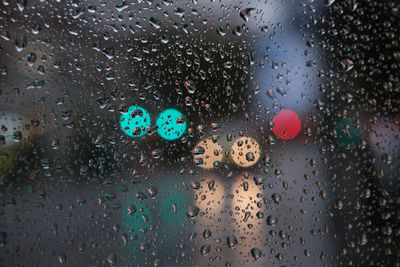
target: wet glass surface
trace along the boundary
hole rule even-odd
[[[400,96],[399,66],[400,62],[400,4],[395,1],[324,0],[290,1],[143,1],[59,1],[1,0],[0,8],[0,266],[246,266],[400,266],[400,198],[399,194]]]

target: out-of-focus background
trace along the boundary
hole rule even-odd
[[[288,1],[224,1],[204,0],[182,1],[102,1],[72,0],[64,1],[2,0],[0,7],[0,266],[104,266],[400,266],[400,197],[399,193],[400,127],[400,5],[395,1],[322,0]]]

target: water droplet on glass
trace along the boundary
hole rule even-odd
[[[352,70],[354,66],[354,62],[353,61],[349,59],[344,59],[346,60],[341,61],[341,64],[344,71],[347,72],[351,70],[351,68]]]
[[[233,31],[232,31],[234,35],[239,36],[241,36],[242,32],[242,28],[240,26],[236,26]]]
[[[328,7],[332,5],[335,1],[336,0],[324,0],[324,5]]]
[[[204,240],[205,239],[207,240],[210,239],[211,235],[211,233],[210,229],[205,229],[203,233]]]
[[[262,254],[261,250],[257,248],[253,248],[252,250],[251,248],[251,253],[252,257],[256,260],[259,260],[261,258]]]
[[[218,27],[216,31],[217,31],[218,35],[225,36],[226,34],[226,32],[225,27],[221,26],[219,27]]]
[[[196,88],[193,81],[189,80],[185,82],[184,85],[188,92],[188,93],[193,94],[196,90]]]
[[[187,216],[191,219],[195,219],[197,216],[200,210],[198,207],[194,206],[189,206],[187,209],[187,213],[186,211]]]
[[[62,255],[59,255],[58,259],[61,264],[65,264],[67,262],[67,258],[65,254],[60,254]]]
[[[246,22],[248,22],[250,15],[251,11],[252,11],[256,8],[246,8],[240,11],[240,17]]]
[[[147,190],[150,197],[153,198],[157,195],[158,191],[156,187],[152,186],[153,187],[149,187]]]
[[[201,255],[205,256],[209,254],[211,247],[209,244],[206,244],[202,246],[201,249]]]
[[[270,216],[267,217],[267,224],[271,226],[276,226],[277,222],[277,218],[270,215]]]
[[[157,18],[156,16],[152,16],[149,21],[150,21],[150,24],[157,29],[161,28],[160,27],[160,23]]]
[[[226,244],[229,248],[233,249],[235,248],[237,244],[237,240],[235,236],[233,235],[228,235],[226,239]]]

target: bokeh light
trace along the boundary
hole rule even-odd
[[[277,114],[272,120],[273,124],[274,124],[273,129],[272,129],[275,135],[281,139],[288,140],[286,139],[291,139],[297,136],[300,131],[301,127],[301,122],[298,115],[294,112],[290,110],[283,110]]]
[[[362,126],[361,121],[352,119],[353,118],[347,118],[342,120],[337,124],[335,128],[336,134],[335,139],[338,144],[343,147],[348,146],[350,146],[350,148],[356,148],[360,139],[365,137],[365,132],[363,128],[362,130]]]
[[[185,118],[181,112],[175,109],[165,109],[159,116],[156,122],[158,129],[158,134],[164,139],[169,141],[179,139],[185,133],[187,125]]]
[[[260,147],[258,143],[253,139],[249,137],[242,137],[238,139],[237,139],[231,149],[231,156],[233,161],[238,165],[242,167],[249,167],[255,164],[256,164],[260,157],[261,153]]]
[[[223,153],[222,148],[218,143],[214,143],[212,139],[210,138],[200,141],[194,149],[193,152],[194,158],[196,165],[206,169],[210,169],[214,167],[214,163],[217,162],[221,162],[223,157]]]
[[[126,134],[131,137],[140,137],[146,134],[151,121],[149,113],[143,108],[139,106],[130,106],[127,113],[121,115],[120,120],[120,124],[121,128],[124,132]]]

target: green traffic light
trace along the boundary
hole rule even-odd
[[[182,137],[186,130],[187,124],[183,115],[181,112],[175,109],[165,109],[159,116],[156,122],[158,129],[158,134],[164,139],[170,141],[178,139]]]
[[[338,144],[343,147],[347,145],[349,145],[351,149],[357,147],[358,141],[363,138],[365,137],[365,132],[362,127],[362,124],[357,124],[355,120],[351,118],[347,118],[349,119],[344,119],[339,122],[336,126],[335,128],[336,132],[336,136],[335,139]]]
[[[130,106],[127,113],[121,115],[120,118],[120,124],[121,128],[124,132],[126,134],[131,137],[140,137],[146,134],[151,121],[149,113],[143,108],[139,106]]]

